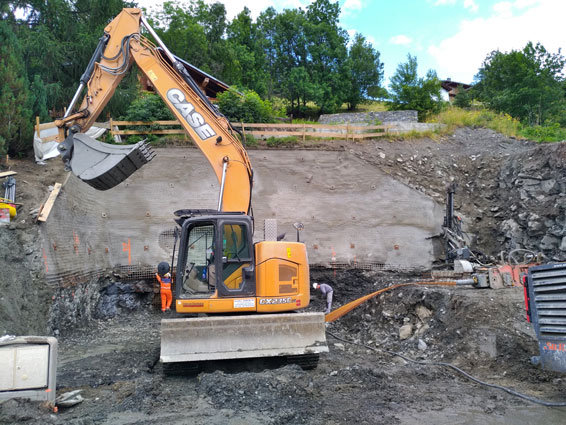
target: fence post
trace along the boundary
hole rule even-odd
[[[114,133],[113,124],[113,122],[112,117],[109,117],[110,134],[112,139],[113,141],[115,137]]]
[[[307,124],[303,123],[303,133],[302,138],[303,143],[305,142],[306,134],[305,135],[306,129],[306,125]]]
[[[247,142],[246,136],[245,132],[245,129],[243,121],[241,121],[241,125],[242,135],[244,143],[244,146]]]
[[[39,116],[36,116],[36,126],[37,136],[40,137],[40,130],[39,126],[40,124],[40,120]]]
[[[347,123],[347,126],[346,131],[347,129],[346,136],[346,141],[350,140],[349,139],[349,135],[350,131],[349,127],[349,123]]]

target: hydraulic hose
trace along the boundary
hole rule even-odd
[[[357,299],[349,303],[342,306],[326,315],[325,316],[325,322],[332,322],[340,318],[352,310],[368,300],[387,291],[402,287],[419,285],[430,286],[450,286],[473,285],[474,281],[471,279],[462,279],[464,280],[440,281],[422,281],[396,284],[386,288],[384,288]]]

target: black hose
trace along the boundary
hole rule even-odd
[[[400,357],[408,362],[426,366],[440,366],[449,368],[463,375],[470,380],[484,386],[501,390],[519,398],[547,407],[566,407],[566,402],[551,402],[537,399],[518,392],[509,388],[498,385],[485,382],[473,376],[461,369],[451,364],[444,362],[429,362],[414,360],[400,353],[381,348],[376,348],[360,343],[347,340],[332,333],[327,330],[326,332],[331,336],[336,339],[349,344],[361,346],[376,352],[384,352],[391,355]]]

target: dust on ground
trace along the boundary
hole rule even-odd
[[[330,353],[321,356],[318,369],[307,371],[281,361],[208,362],[197,376],[165,376],[159,363],[159,322],[162,317],[148,292],[128,290],[129,283],[109,280],[98,282],[96,294],[88,297],[93,319],[74,323],[62,321],[49,329],[60,331],[57,394],[82,388],[84,403],[53,413],[38,404],[14,399],[0,404],[0,423],[67,424],[221,423],[226,424],[340,424],[356,422],[361,424],[474,423],[564,423],[566,410],[540,407],[502,392],[475,384],[445,368],[407,363],[378,349],[397,351],[420,361],[449,362],[488,382],[503,385],[539,398],[562,401],[566,388],[566,376],[540,370],[530,364],[530,357],[538,354],[538,346],[531,327],[524,319],[522,289],[482,290],[460,288],[414,287],[392,290],[360,306],[338,321],[328,325],[328,332],[356,343],[349,344],[328,335]],[[534,144],[507,139],[489,130],[462,129],[439,140],[340,142],[339,146],[369,162],[381,165],[381,169],[443,203],[445,184],[453,178],[462,182],[466,195],[473,196],[473,209],[489,209],[494,199],[489,199],[490,181],[503,157],[530,151]],[[47,194],[47,186],[65,177],[61,166],[54,162],[45,168],[24,162],[14,167],[20,179],[32,183],[17,199],[25,204],[15,225],[1,229],[4,267],[13,276],[2,280],[0,328],[3,332],[43,334],[52,298],[55,302],[52,312],[56,319],[67,317],[64,309],[72,309],[73,288],[55,290],[44,286],[39,269],[33,267],[41,259],[38,228],[27,216],[31,207],[37,207]],[[311,279],[334,286],[336,307],[390,284],[418,280],[421,276],[354,270],[312,270]],[[497,217],[473,221],[480,235],[478,244],[495,244],[490,234]],[[310,310],[323,310],[323,301],[313,295]],[[38,274],[23,287],[21,277],[31,270]],[[400,340],[400,327],[410,325],[410,337]],[[96,313],[101,302],[105,303],[108,314]],[[457,198],[457,207],[467,208],[467,203]]]

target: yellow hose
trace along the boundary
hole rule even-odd
[[[340,318],[352,310],[368,300],[378,295],[391,290],[402,287],[417,285],[453,286],[457,285],[457,281],[418,281],[420,282],[415,282],[396,284],[361,297],[325,315],[325,322],[332,322]]]

